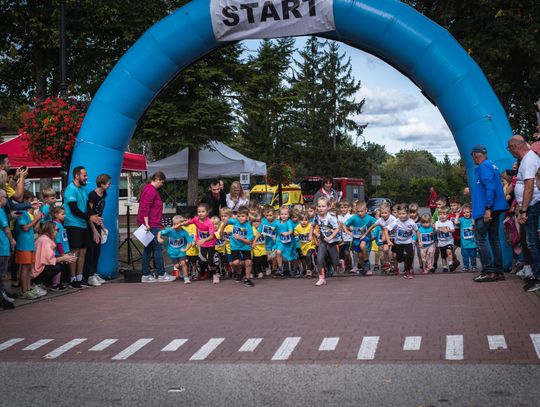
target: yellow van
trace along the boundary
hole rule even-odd
[[[278,187],[262,184],[253,186],[250,192],[250,200],[257,200],[261,206],[266,205],[271,205],[277,210],[279,207]],[[304,204],[304,201],[301,189],[298,184],[291,184],[289,185],[282,185],[282,199],[283,205],[287,205]]]

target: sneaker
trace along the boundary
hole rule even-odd
[[[380,266],[379,264],[375,264],[374,267],[374,271],[380,271]]]
[[[264,273],[260,272],[261,273],[258,273],[257,277],[258,279],[262,279],[264,277]]]
[[[295,278],[301,278],[302,276],[302,275],[299,270],[296,270],[295,275],[294,274]]]
[[[529,289],[530,288],[535,285],[536,281],[535,279],[528,279],[524,281],[526,281],[526,284],[522,287],[524,291],[528,291]]]
[[[315,284],[316,286],[320,286],[328,284],[326,282],[326,279],[320,278],[319,279]]]
[[[155,283],[156,281],[156,280],[153,276],[149,274],[150,275],[143,275],[141,279],[141,282],[144,283]]]
[[[168,274],[169,273],[165,273],[162,275],[158,276],[158,282],[171,282],[175,281],[176,278],[175,277]]]
[[[265,273],[267,277],[271,276],[272,272],[273,271],[269,268],[267,268],[265,272]]]
[[[444,273],[448,273],[449,272],[449,268],[448,267],[444,267],[442,271]]]
[[[82,290],[83,289],[92,287],[92,285],[88,283],[88,281],[83,280],[79,282],[81,286]]]
[[[0,300],[0,308],[5,310],[9,309],[13,309],[15,307],[13,303],[2,298]]]
[[[29,290],[24,293],[23,293],[22,297],[23,299],[32,300],[38,299],[40,296],[33,290]]]
[[[91,286],[101,286],[101,284],[94,275],[93,275],[88,278],[88,284]]]
[[[405,270],[403,276],[404,279],[409,279],[409,275],[410,271],[409,270]]]
[[[76,281],[73,281],[69,283],[69,287],[73,289],[79,290],[82,289],[82,286],[80,282]]]
[[[183,278],[184,284],[191,284],[191,281],[189,277],[187,276]]]
[[[414,275],[414,271],[413,269],[409,269],[408,272],[407,278],[409,279],[413,279]]]
[[[368,268],[365,272],[364,275],[367,276],[372,276],[373,274],[372,270]]]
[[[521,270],[516,273],[516,277],[517,276],[523,279],[530,277],[533,275],[531,266],[529,265],[525,265]]]
[[[307,270],[306,273],[306,277],[310,279],[312,278],[312,272],[311,270]]]
[[[247,278],[243,280],[243,285],[246,286],[250,287],[254,287],[254,283],[249,279]]]
[[[220,282],[220,277],[218,273],[214,273],[213,278],[213,284],[219,284]]]
[[[358,274],[359,270],[358,267],[355,266],[349,270],[349,273],[352,274]]]
[[[459,265],[459,263],[455,263],[449,264],[449,268],[448,266],[450,272],[452,272],[456,270]]]
[[[64,291],[67,289],[64,285],[60,283],[60,284],[52,286],[50,288],[51,291],[59,292]]]
[[[464,267],[463,266],[462,271],[463,273],[467,273],[471,271],[471,269]]]
[[[10,297],[4,289],[2,292],[2,296],[3,300],[4,300],[8,302],[12,303],[14,302],[14,298]]]
[[[47,290],[42,287],[38,285],[37,285],[33,287],[32,290],[41,297],[47,294]]]
[[[512,268],[511,272],[512,274],[516,274],[518,272],[523,269],[524,265],[525,264],[519,261],[516,261]]]
[[[235,282],[242,282],[242,275],[240,274],[236,274],[234,277]]]
[[[102,278],[96,273],[95,275],[94,273],[94,276],[99,283],[104,284],[108,281]]]
[[[540,281],[536,280],[535,280],[531,286],[527,289],[527,292],[534,292],[540,290]]]

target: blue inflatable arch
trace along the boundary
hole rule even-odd
[[[409,77],[440,110],[454,137],[459,150],[465,162],[470,182],[474,164],[468,152],[474,144],[480,143],[488,146],[490,157],[501,169],[512,163],[505,149],[506,141],[512,132],[503,108],[481,70],[460,45],[447,31],[410,7],[396,0],[334,0],[333,7],[335,31],[317,35],[343,42],[381,58]],[[100,256],[99,271],[104,276],[115,276],[118,266],[118,186],[123,155],[141,117],[157,95],[180,71],[208,53],[226,44],[215,39],[211,21],[210,0],[194,0],[151,27],[122,57],[106,79],[93,99],[78,137],[71,166],[86,166],[91,182],[100,172],[112,175],[112,184],[107,201],[105,219],[111,234]],[[89,189],[95,185],[89,182]]]

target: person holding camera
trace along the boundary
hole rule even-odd
[[[536,174],[540,167],[540,159],[530,147],[522,135],[514,135],[508,141],[508,149],[512,155],[520,161],[517,176],[516,184],[514,189],[515,195],[519,208],[519,213],[518,222],[525,226],[525,234],[527,247],[531,255],[533,276],[524,287],[525,291],[532,292],[540,289],[540,239],[538,233],[538,228],[540,217],[540,191],[536,182]]]

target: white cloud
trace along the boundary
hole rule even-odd
[[[370,88],[364,85],[358,93],[358,99],[365,99],[364,112],[367,114],[396,114],[417,109],[421,104],[420,98],[404,92],[394,89]]]

